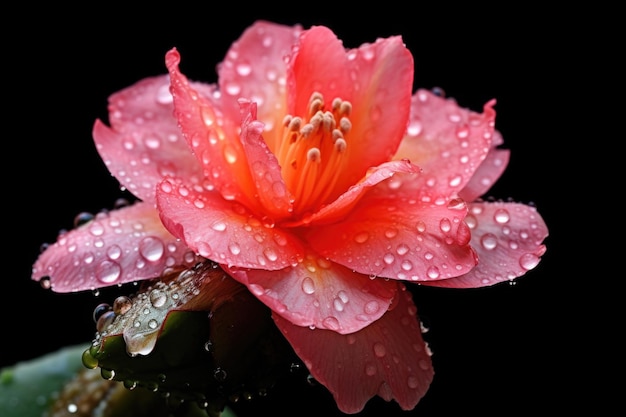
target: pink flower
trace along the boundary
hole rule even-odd
[[[110,97],[110,126],[97,120],[93,135],[100,154],[113,175],[141,201],[108,214],[62,236],[41,255],[34,266],[33,279],[49,278],[53,291],[70,292],[158,277],[166,268],[191,265],[205,257],[218,263],[272,310],[274,321],[313,375],[332,392],[339,408],[346,413],[358,413],[375,394],[408,410],[415,407],[434,376],[429,351],[422,337],[414,303],[404,283],[460,288],[487,286],[517,278],[536,266],[545,251],[546,225],[534,207],[522,204],[479,200],[507,167],[509,152],[498,148],[503,139],[495,128],[495,101],[486,102],[482,114],[459,107],[456,102],[421,89],[413,94],[413,58],[399,37],[389,37],[347,51],[330,29],[318,25],[307,30],[260,21],[252,25],[231,48],[218,68],[219,83],[210,85],[188,81],[179,69],[180,56],[176,48],[166,54],[167,75],[148,78]]]

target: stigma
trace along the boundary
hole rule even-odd
[[[332,101],[331,106],[327,107],[323,96],[317,91],[311,95],[307,108],[307,114],[302,116],[286,115],[283,122],[281,141],[276,153],[286,185],[294,199],[294,213],[303,213],[315,211],[324,204],[332,193],[346,161],[347,145],[347,138],[352,126],[350,119],[352,104],[337,97]]]

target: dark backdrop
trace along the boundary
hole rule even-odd
[[[559,136],[564,120],[553,110],[555,89],[561,78],[560,66],[570,40],[567,35],[550,29],[557,17],[528,10],[429,8],[418,5],[407,8],[384,3],[339,14],[334,5],[311,4],[277,8],[222,5],[198,8],[166,5],[169,9],[133,12],[119,5],[96,4],[88,10],[38,9],[37,20],[27,14],[15,16],[19,22],[4,52],[5,82],[9,91],[16,93],[5,129],[5,185],[11,186],[3,201],[10,218],[5,227],[11,237],[5,239],[5,263],[8,267],[0,310],[3,316],[0,367],[33,358],[66,345],[91,341],[95,331],[91,315],[95,305],[105,300],[90,293],[54,295],[30,280],[30,270],[42,243],[55,241],[58,230],[71,227],[76,213],[110,208],[123,193],[98,156],[90,136],[95,118],[106,118],[107,96],[147,76],[165,73],[164,53],[176,45],[183,57],[182,71],[191,79],[213,83],[216,79],[215,67],[235,39],[257,18],[289,24],[326,24],[350,47],[399,33],[415,57],[415,87],[441,87],[461,105],[479,111],[488,99],[497,98],[496,126],[503,134],[506,147],[512,150],[510,166],[490,195],[536,205],[551,230],[542,264],[512,285],[506,284],[486,289],[460,291],[413,288],[420,318],[428,325],[436,376],[429,392],[412,412],[400,412],[395,403],[372,400],[363,415],[441,416],[454,414],[511,415],[563,409],[573,395],[571,389],[557,389],[573,382],[571,363],[565,353],[574,343],[574,301],[564,293],[572,279],[561,266],[567,261],[562,245],[563,219],[558,217],[560,183],[566,173],[553,143],[565,141]],[[318,415],[335,416],[330,398],[322,389],[281,386],[265,400],[255,404],[256,410],[273,410],[276,404],[301,401],[301,413],[311,410]]]

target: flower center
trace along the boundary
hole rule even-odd
[[[342,171],[342,167],[346,159],[347,142],[344,136],[351,130],[351,123],[349,119],[352,107],[350,102],[335,98],[330,109],[326,108],[323,96],[318,92],[313,92],[308,104],[308,113],[305,118],[289,115],[284,118],[282,138],[277,155],[287,187],[294,197],[294,213],[314,212],[322,206],[331,194]]]

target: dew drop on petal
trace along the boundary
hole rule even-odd
[[[97,270],[96,276],[99,281],[104,284],[110,284],[116,282],[119,278],[121,274],[121,269],[120,265],[115,262],[108,260],[104,260],[99,266]]]
[[[160,260],[164,254],[165,248],[163,243],[160,239],[153,237],[145,237],[139,244],[139,253],[147,260],[152,262],[156,262]]]
[[[433,266],[429,268],[428,269],[427,274],[429,278],[434,279],[435,279],[439,278],[440,274],[440,272],[438,268],[434,266]]]
[[[380,342],[376,342],[373,347],[374,353],[377,357],[381,358],[385,356],[386,354],[386,350],[385,346],[381,343]]]
[[[363,243],[367,241],[369,238],[369,233],[365,231],[358,233],[354,238],[355,242],[359,243]]]
[[[386,254],[385,254],[383,258],[384,262],[388,265],[391,265],[395,260],[394,254],[388,253]]]
[[[505,209],[499,209],[495,211],[494,215],[494,219],[497,223],[502,224],[508,223],[510,220],[510,216],[509,212]]]
[[[313,294],[315,291],[315,285],[313,280],[309,277],[305,277],[302,282],[302,289],[304,293],[309,294]]]
[[[496,248],[498,242],[497,238],[494,234],[490,233],[486,233],[481,237],[480,242],[481,240],[481,245],[487,250],[492,250]]]
[[[539,264],[540,258],[536,255],[532,253],[528,253],[523,255],[520,257],[519,263],[522,268],[526,270],[530,270],[534,268]]]
[[[418,379],[414,375],[410,375],[407,380],[407,384],[409,388],[414,389],[416,389],[418,386]]]
[[[404,255],[409,252],[409,247],[405,244],[401,244],[397,247],[396,251],[398,255]]]
[[[161,104],[171,104],[173,101],[173,97],[171,93],[169,88],[169,84],[165,84],[158,89],[156,97],[156,101]]]
[[[267,259],[273,262],[277,260],[278,258],[278,256],[275,251],[271,248],[266,248],[263,253]]]
[[[226,229],[226,224],[222,222],[218,222],[212,225],[212,229],[216,231],[225,231]]]
[[[237,255],[241,253],[241,249],[239,245],[237,243],[233,242],[231,243],[230,243],[228,247],[230,252],[234,255]]]
[[[238,63],[236,67],[236,72],[241,76],[247,76],[252,72],[252,68],[250,64],[247,62],[243,61],[243,62]]]
[[[370,363],[367,363],[365,367],[365,374],[369,376],[372,376],[376,374],[376,367],[374,364]]]
[[[197,245],[198,254],[203,257],[209,258],[212,253],[212,249],[210,245],[208,243],[204,242],[198,242]]]
[[[419,135],[422,131],[423,127],[421,121],[417,120],[411,120],[411,121],[408,126],[407,130],[407,134],[414,137]]]
[[[378,301],[373,300],[366,303],[366,304],[364,308],[364,312],[369,315],[372,315],[377,313],[380,309],[380,305]]]

